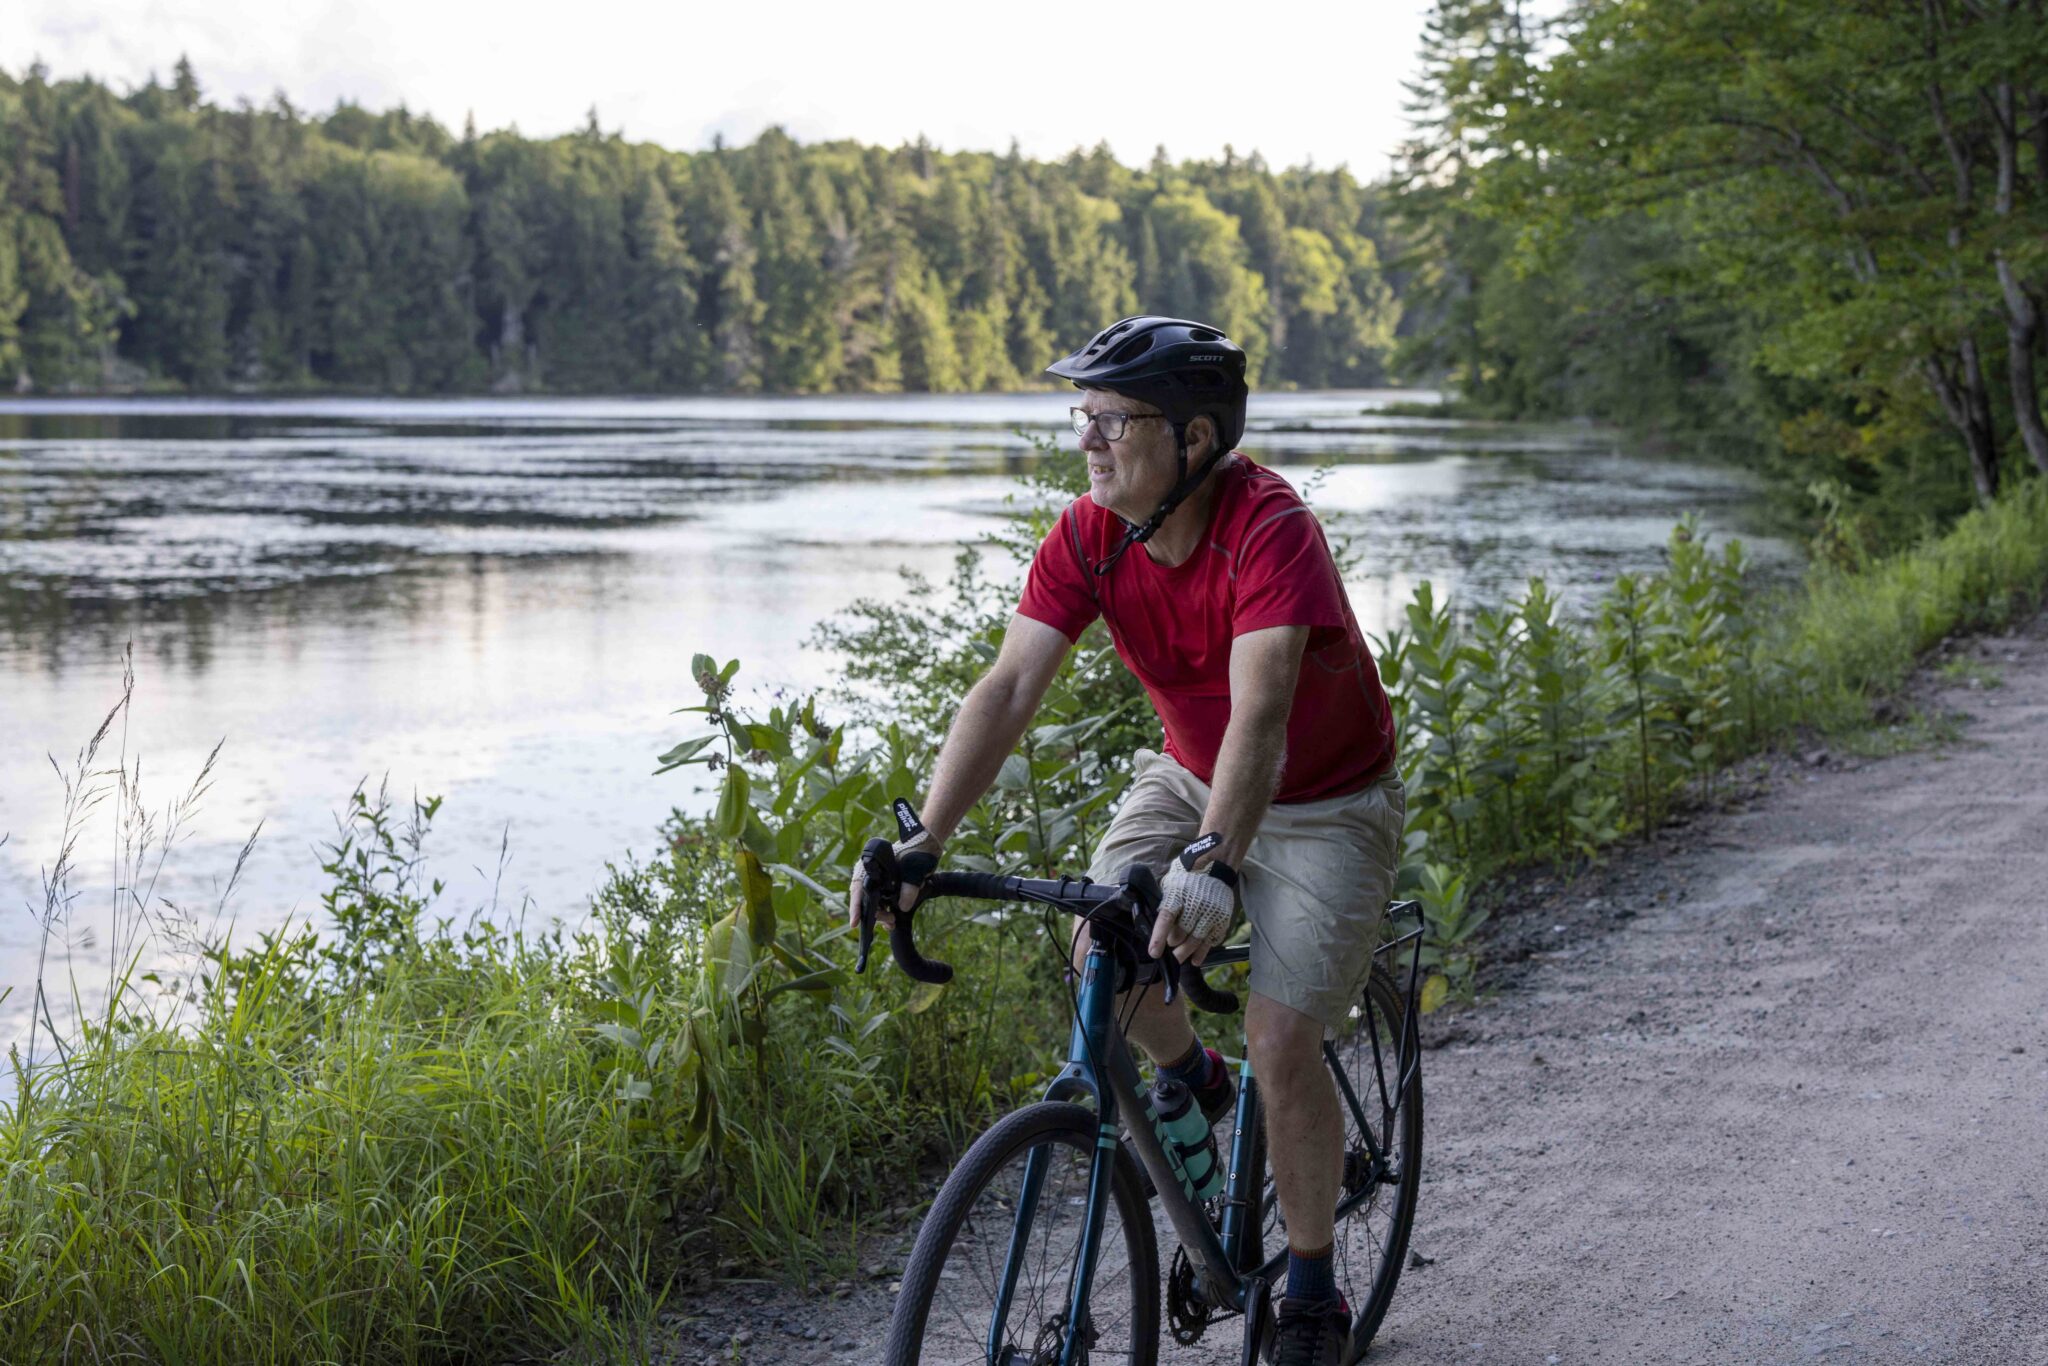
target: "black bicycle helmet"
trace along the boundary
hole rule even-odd
[[[1047,367],[1046,373],[1071,381],[1076,387],[1108,390],[1156,406],[1172,423],[1179,459],[1177,483],[1144,524],[1127,523],[1124,540],[1103,564],[1094,567],[1097,576],[1107,574],[1132,544],[1144,543],[1234,447],[1244,431],[1248,393],[1245,352],[1219,330],[1195,321],[1157,316],[1126,317],[1099,332],[1083,347]],[[1216,446],[1192,476],[1187,469],[1187,426],[1196,416],[1209,416],[1216,427]]]
[[[1155,405],[1173,422],[1179,434],[1195,416],[1209,415],[1217,426],[1217,450],[1228,454],[1243,434],[1248,394],[1245,353],[1219,330],[1198,322],[1157,316],[1140,316],[1123,319],[1101,331],[1080,349],[1047,367],[1046,373],[1071,381],[1076,387],[1106,389]]]

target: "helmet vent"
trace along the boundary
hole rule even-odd
[[[1109,345],[1118,336],[1131,328],[1132,322],[1128,320],[1118,323],[1101,333],[1083,354],[1093,355]],[[1149,348],[1149,339],[1145,344]]]
[[[1196,328],[1189,332],[1189,339],[1196,342],[1213,342],[1221,339],[1221,334],[1209,329]]]
[[[1111,364],[1121,365],[1129,363],[1148,352],[1152,346],[1152,337],[1148,334],[1142,334],[1125,341],[1109,358]]]

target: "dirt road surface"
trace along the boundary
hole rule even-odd
[[[1531,927],[1553,940],[1426,1057],[1427,1155],[1414,1247],[1435,1262],[1408,1271],[1369,1362],[1414,1363],[2048,1362],[2048,623],[1964,648],[2002,687],[1938,689],[1928,700],[1968,715],[1961,743],[1872,762],[1790,766],[1749,809],[1700,819],[1659,852],[1618,856],[1606,909],[1629,917],[1611,929]]]
[[[2048,616],[2013,634],[1958,646],[1951,674],[1923,673],[1918,702],[1962,718],[1957,742],[1873,761],[1814,750],[1752,768],[1753,794],[1644,846],[1626,847],[1570,886],[1527,886],[1496,932],[1486,1000],[1428,1021],[1424,1178],[1410,1266],[1367,1362],[1384,1364],[1971,1363],[2048,1366]],[[675,1327],[672,1361],[870,1362],[886,1330],[889,1267],[880,1264],[833,1300],[755,1288]],[[1171,1366],[1237,1362],[1232,1324],[1194,1348],[1162,1354]]]

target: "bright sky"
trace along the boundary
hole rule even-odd
[[[210,99],[264,101],[281,89],[300,107],[323,112],[346,97],[376,110],[402,102],[457,129],[470,111],[482,130],[513,124],[532,136],[578,128],[594,103],[603,128],[684,150],[706,146],[715,133],[743,143],[776,122],[805,142],[842,136],[891,146],[923,134],[942,150],[1004,150],[1014,135],[1028,156],[1053,156],[1106,139],[1125,163],[1142,164],[1161,143],[1175,159],[1260,150],[1273,166],[1349,164],[1362,178],[1379,175],[1404,131],[1402,81],[1412,67],[1425,0],[1374,0],[1345,4],[1244,0],[1239,3],[986,5],[909,0],[670,3],[386,0],[7,0],[0,4],[0,66],[17,75],[38,57],[59,77],[92,74],[123,90],[189,55]]]

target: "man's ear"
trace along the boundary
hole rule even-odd
[[[1214,419],[1207,415],[1199,415],[1189,421],[1186,429],[1190,462],[1195,464],[1215,453],[1217,429]]]

